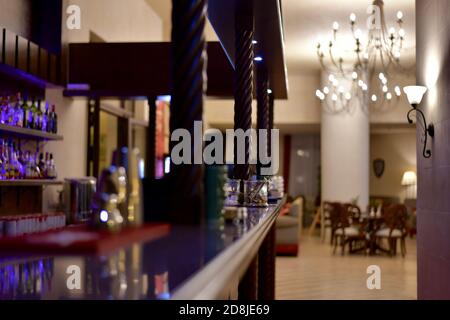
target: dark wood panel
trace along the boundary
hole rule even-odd
[[[79,96],[126,97],[143,97],[163,95],[169,95],[171,91],[171,44],[167,42],[159,42],[155,43],[74,43],[69,45],[69,84],[88,84],[91,90],[66,90],[66,95]],[[219,42],[208,42],[208,86],[207,95],[224,98],[233,96],[233,69],[226,56]]]

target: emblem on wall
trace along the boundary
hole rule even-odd
[[[378,159],[380,158],[373,160],[373,167],[374,173],[377,178],[379,178],[383,175],[385,168],[385,160],[383,159]]]

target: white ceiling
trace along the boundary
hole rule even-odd
[[[281,0],[285,32],[285,53],[287,60],[289,74],[311,70],[315,70],[319,68],[316,50],[317,39],[327,40],[331,38],[332,25],[335,20],[340,24],[340,33],[346,33],[349,38],[350,32],[349,16],[352,12],[356,14],[358,26],[365,34],[366,29],[365,25],[368,17],[366,11],[368,7],[372,2],[371,0]],[[415,0],[385,0],[384,3],[387,27],[396,26],[396,14],[399,9],[404,13],[404,28],[406,32],[406,47],[410,48],[408,51],[409,60],[415,56]]]
[[[367,17],[366,11],[372,0],[281,0],[285,34],[285,52],[288,68],[288,74],[294,74],[319,70],[319,65],[316,54],[317,39],[321,38],[324,42],[331,37],[332,23],[336,20],[340,25],[340,32],[344,40],[350,36],[349,16],[352,12],[356,14],[358,26],[365,34]],[[385,14],[388,27],[395,26],[396,14],[399,9],[404,13],[404,28],[406,32],[406,56],[408,64],[415,59],[415,0],[384,0]],[[164,28],[164,33],[163,37],[165,41],[170,41],[170,20],[171,0],[145,0],[163,20]],[[218,39],[208,22],[206,30],[206,39],[212,41]]]

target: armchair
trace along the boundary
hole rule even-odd
[[[298,249],[302,228],[303,211],[304,201],[302,197],[300,197],[293,201],[289,214],[278,217],[276,223],[276,251],[278,255],[285,255],[296,256],[298,253]]]

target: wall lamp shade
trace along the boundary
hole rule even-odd
[[[423,123],[424,132],[423,149],[423,155],[426,159],[431,157],[431,150],[427,148],[427,140],[428,136],[432,138],[434,137],[434,127],[431,123],[427,125],[427,122],[424,114],[418,107],[422,100],[423,96],[426,92],[427,88],[423,86],[407,86],[403,88],[403,89],[412,108],[407,114],[408,123],[413,124],[413,120],[410,115],[415,111],[417,121],[419,121],[419,115]]]
[[[402,180],[401,182],[402,186],[407,186],[416,185],[417,181],[417,177],[415,172],[411,171],[405,171],[403,175]]]
[[[424,94],[426,93],[427,89],[425,86],[407,86],[403,88],[403,89],[405,93],[410,104],[414,106],[420,104],[422,100]]]

